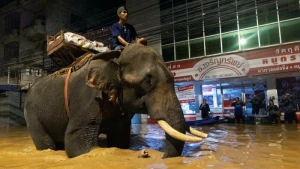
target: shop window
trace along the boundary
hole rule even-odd
[[[173,20],[172,5],[172,1],[167,1],[169,2],[160,3],[160,21],[162,26],[161,31],[161,37],[162,45],[166,44],[173,43],[173,36],[174,38],[173,29]]]
[[[169,26],[162,26],[161,33],[161,37],[162,45],[173,43],[174,40],[173,39],[174,35],[173,37],[173,26],[171,25],[167,25]]]
[[[202,6],[201,1],[188,0],[188,16],[189,34],[189,38],[191,39],[198,38],[203,36],[203,28],[202,11]]]
[[[181,7],[181,8],[185,6],[186,2],[186,0],[173,0],[173,6],[176,7],[174,6],[178,7],[177,6]]]
[[[255,26],[255,28],[243,30],[240,31],[240,42],[239,42],[241,46],[241,49],[246,49],[258,47],[258,38],[257,29]]]
[[[236,5],[235,1],[237,0],[219,0],[219,6],[220,4],[219,10],[220,8],[221,27],[222,32],[227,32],[237,30],[237,22],[236,9]]]
[[[265,46],[274,44],[278,44],[280,43],[279,36],[278,24],[277,23],[275,24],[263,26],[260,26],[259,30],[260,34],[260,42],[261,46]]]
[[[203,28],[202,19],[197,19],[193,21],[189,21],[189,38],[191,39],[200,38],[198,37],[203,37]]]
[[[172,61],[174,61],[174,48],[173,44],[168,44],[170,45],[166,45],[162,46],[162,54],[165,62]]]
[[[276,0],[256,0],[257,5],[258,17],[258,21],[260,25],[270,23],[277,22],[277,17],[276,4]]]
[[[203,99],[206,99],[207,105],[208,103],[211,109],[214,108],[222,108],[221,91],[221,89],[217,89],[216,86],[217,85],[203,85],[202,87]]]
[[[188,39],[187,36],[188,38],[187,33],[187,22],[185,21],[182,22],[174,24],[175,36],[175,42],[183,41]]]
[[[278,0],[279,15],[280,21],[284,20],[289,19],[300,17],[300,11],[299,4],[299,0]]]
[[[221,14],[221,27],[222,33],[226,32],[233,31],[237,30],[237,21],[236,16],[234,11],[233,13],[235,14],[224,15]]]
[[[205,23],[204,21],[205,29],[205,36],[208,36],[218,34],[220,33],[219,25],[220,24],[215,22],[214,24],[211,20],[210,22],[206,21]]]
[[[203,14],[202,14],[204,18],[204,22],[205,34],[207,36],[216,34],[220,33],[219,30],[219,18],[218,3],[212,3],[209,1],[202,1],[203,3]]]
[[[204,56],[204,43],[203,38],[199,38],[201,39],[197,39],[190,41],[190,47],[191,57],[195,57]]]
[[[299,29],[300,25],[300,19],[296,19],[298,20],[295,20],[283,22],[280,23],[281,29],[281,33],[282,41],[283,43],[287,42],[296,41],[300,39]]]
[[[242,0],[237,0],[238,17],[239,19],[239,29],[241,29],[255,26],[257,25],[256,20],[255,3],[255,1],[253,0],[246,0],[248,1]]]
[[[160,15],[161,13],[160,18],[161,24],[163,25],[167,23],[172,23],[173,21],[172,6],[172,1],[166,1],[162,3],[159,3],[160,7]]]
[[[175,42],[184,41],[182,40],[187,40],[187,25],[186,4],[186,0],[173,0],[173,6],[174,24],[175,38]]]
[[[222,34],[222,42],[223,52],[226,52],[235,51],[239,49],[238,40],[238,34],[237,32],[234,32],[230,33]]]
[[[214,36],[208,37],[205,39],[206,49],[206,55],[209,55],[219,53],[221,52],[220,37],[221,36],[218,35]]]
[[[189,58],[188,46],[188,42],[187,41],[185,42],[178,43],[174,44],[176,45],[176,60],[186,59]]]

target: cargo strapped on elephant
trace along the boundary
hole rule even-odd
[[[84,55],[89,54],[95,54],[110,51],[110,49],[100,42],[88,40],[83,36],[71,32],[67,32],[63,30],[62,30],[53,36],[48,35],[47,38],[47,54],[59,68],[62,68],[67,66],[74,62],[78,58]]]

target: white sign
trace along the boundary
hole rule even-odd
[[[227,55],[223,56],[215,57],[211,58],[207,58],[199,61],[193,68],[195,70],[196,68],[197,72],[196,70],[197,73],[193,74],[193,78],[196,80],[211,79],[222,78],[235,77],[246,76],[249,70],[249,65],[247,60],[237,55]]]
[[[195,102],[195,98],[194,85],[189,85],[187,86],[175,88],[177,97],[180,103],[182,103]]]

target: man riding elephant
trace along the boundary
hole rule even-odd
[[[135,112],[144,113],[148,113],[152,119],[156,120],[166,133],[165,153],[164,158],[169,157],[180,156],[182,152],[185,141],[194,142],[199,142],[203,139],[193,136],[185,135],[186,131],[198,136],[207,137],[207,135],[185,125],[185,119],[174,89],[174,81],[173,76],[166,66],[161,56],[156,51],[149,47],[138,44],[133,44],[126,47],[122,53],[114,51],[93,55],[82,64],[81,68],[76,69],[76,64],[67,69],[67,75],[62,71],[43,78],[36,82],[27,93],[25,104],[25,117],[29,131],[35,145],[38,150],[51,149],[64,149],[69,157],[74,157],[88,152],[98,146],[98,135],[102,133],[107,134],[108,147],[129,148],[130,144],[130,131],[131,119]]]

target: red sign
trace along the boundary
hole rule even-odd
[[[233,54],[224,55],[211,57],[205,57],[201,58],[182,61],[168,63],[167,65],[173,74],[175,82],[191,81],[195,81],[207,79],[225,78],[234,77],[238,77],[255,75],[268,74],[287,72],[296,71],[300,71],[300,43],[294,43],[296,44],[291,44],[249,51],[241,52]]]

